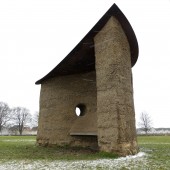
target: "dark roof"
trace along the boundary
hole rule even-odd
[[[130,24],[125,16],[117,6],[118,5],[114,4],[111,7],[102,17],[86,35],[76,46],[56,67],[45,76],[41,79],[36,82],[36,84],[40,84],[44,81],[50,78],[52,78],[58,76],[73,74],[92,71],[95,70],[95,64],[94,47],[94,43],[93,38],[103,27],[109,19],[111,16],[115,16],[117,18],[121,25],[128,39],[130,45],[131,55],[131,63],[132,67],[134,66],[137,60],[138,56],[138,43],[134,32]]]

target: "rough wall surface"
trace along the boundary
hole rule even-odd
[[[82,146],[99,147],[100,151],[115,152],[121,155],[136,154],[138,150],[136,137],[135,118],[133,95],[130,48],[127,38],[119,22],[115,17],[111,17],[109,20],[99,33],[94,37],[95,49],[95,61],[96,71],[82,74],[77,74],[57,77],[49,79],[41,84],[40,104],[40,111],[39,124],[37,138],[37,143],[40,145],[50,145],[54,144],[62,146],[64,145],[77,146]],[[84,113],[82,116],[77,117],[75,113],[75,109],[77,105],[85,106]]]
[[[109,20],[99,33],[94,37],[95,45],[96,69],[97,93],[97,107],[98,129],[98,143],[100,150],[110,152],[116,152],[121,155],[135,154],[138,150],[136,139],[135,120],[134,106],[133,99],[133,94],[131,66],[131,62],[130,49],[127,38],[120,24],[115,17],[111,17]]]
[[[90,73],[65,76],[57,77],[49,80],[43,83],[41,87],[40,102],[40,111],[39,124],[37,138],[37,142],[41,145],[58,144],[56,145],[89,146],[97,146],[97,136],[70,136],[70,129],[76,130],[76,128],[81,128],[77,132],[81,131],[86,132],[90,132],[97,131],[96,105],[96,76],[95,72],[90,72]],[[84,116],[77,117],[75,113],[75,108],[80,102],[86,106],[86,112]],[[94,126],[90,129],[88,125],[89,117],[93,116],[93,122]],[[74,124],[80,125],[80,127],[73,127]],[[83,127],[82,129],[80,122],[84,123]]]

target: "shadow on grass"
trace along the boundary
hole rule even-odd
[[[118,157],[116,154],[103,152],[99,152],[95,150],[89,148],[75,147],[64,146],[64,147],[55,146],[51,146],[47,147],[37,146],[35,141],[35,137],[26,137],[28,138],[21,137],[17,137],[13,138],[9,137],[1,138],[0,136],[0,160],[21,160],[25,159],[30,160],[77,160],[93,160],[105,158],[111,158],[113,159]]]

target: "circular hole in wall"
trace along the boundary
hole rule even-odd
[[[77,116],[83,116],[84,115],[86,110],[86,106],[83,104],[78,104],[75,109],[75,112]]]

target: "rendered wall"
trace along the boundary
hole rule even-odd
[[[98,128],[98,143],[100,150],[110,152],[116,152],[121,155],[125,155],[137,153],[138,149],[136,139],[135,116],[133,98],[133,94],[131,66],[131,62],[130,49],[127,38],[119,22],[112,16],[107,23],[98,34],[94,37],[95,45],[96,69],[97,93],[97,106]]]
[[[80,123],[80,129],[85,131],[86,129],[90,131],[95,129],[88,129],[88,119],[91,114],[93,118],[96,117],[96,77],[95,72],[91,72],[91,73],[71,75],[67,76],[63,76],[54,78],[42,83],[41,87],[40,102],[40,113],[38,130],[37,139],[37,143],[40,145],[47,145],[52,144],[63,145],[82,146],[86,146],[97,147],[97,136],[70,136],[70,131],[73,126],[73,130],[75,129],[74,125],[82,121],[84,123],[83,130]],[[86,114],[81,117],[77,117],[75,113],[75,106],[80,103],[85,104],[86,108]],[[97,117],[93,120],[97,127]]]

